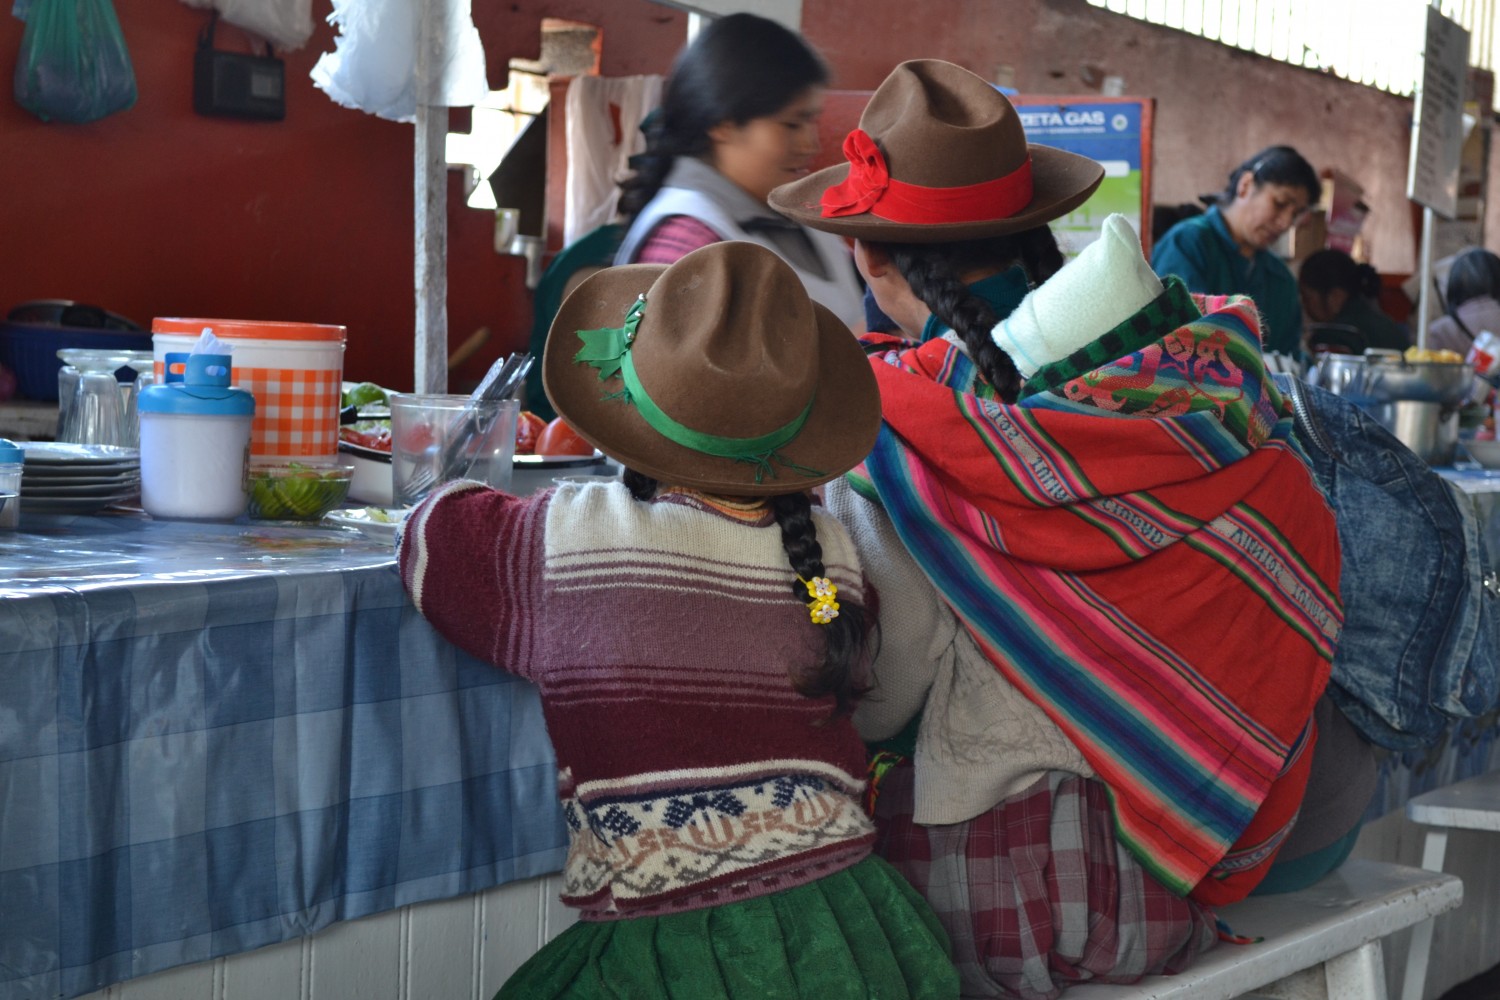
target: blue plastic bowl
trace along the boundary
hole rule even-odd
[[[35,400],[54,401],[58,399],[58,371],[64,365],[55,353],[62,348],[108,349],[123,351],[152,350],[152,339],[150,331],[127,331],[0,321],[0,363],[16,375],[18,395]]]

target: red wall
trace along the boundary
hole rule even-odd
[[[6,100],[0,106],[0,309],[27,298],[63,297],[91,301],[148,323],[153,316],[194,314],[343,323],[350,329],[345,374],[407,389],[412,380],[412,128],[334,105],[306,76],[319,54],[334,48],[328,0],[314,0],[315,37],[303,50],[287,54],[288,116],[284,123],[247,123],[196,116],[191,110],[191,58],[205,14],[173,0],[114,0],[137,71],[141,99],[132,110],[85,126],[45,125]],[[1126,94],[1157,98],[1155,200],[1175,203],[1220,186],[1229,169],[1252,150],[1274,141],[1292,142],[1319,167],[1339,167],[1366,185],[1376,268],[1411,271],[1416,243],[1404,187],[1410,101],[1114,15],[1073,0],[804,0],[803,31],[833,67],[835,89],[870,90],[903,58],[938,55],[1033,95],[1089,93],[1106,73],[1124,77]],[[486,48],[491,86],[502,84],[510,57],[538,58],[542,16],[602,27],[602,74],[664,73],[686,35],[683,13],[648,0],[473,0],[474,16]],[[494,254],[491,216],[463,206],[460,174],[450,173],[448,317],[451,347],[488,325],[493,340],[451,379],[455,389],[470,384],[495,356],[525,344],[532,313],[519,259]],[[24,25],[0,14],[0,81],[10,78]],[[244,35],[226,28],[220,47],[245,49]],[[838,137],[825,128],[825,161],[838,158]],[[466,128],[467,112],[456,111],[452,127]]]
[[[96,303],[148,325],[153,316],[188,315],[342,323],[349,328],[345,376],[410,389],[413,375],[413,128],[337,106],[307,76],[320,54],[334,48],[328,0],[314,0],[315,37],[300,51],[286,53],[287,117],[278,124],[200,117],[191,108],[193,51],[206,13],[171,0],[114,0],[137,76],[139,100],[132,109],[86,125],[45,124],[8,99],[0,104],[0,311],[34,298],[68,298]],[[513,0],[500,4],[474,4],[493,86],[503,86],[509,57],[537,58],[542,15],[605,25],[603,73],[661,72],[685,35],[684,16],[643,0]],[[449,173],[448,320],[452,347],[484,325],[494,332],[491,341],[451,381],[456,388],[477,377],[495,356],[524,346],[532,316],[520,258],[497,255],[492,248],[493,216],[464,206],[460,173]],[[0,80],[10,80],[24,29],[7,6],[0,20]],[[241,31],[222,27],[218,46],[243,51],[250,46]],[[466,112],[453,113],[453,128],[465,128]]]

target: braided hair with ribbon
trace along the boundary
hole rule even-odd
[[[865,689],[856,679],[856,670],[867,658],[872,619],[864,607],[846,598],[837,602],[837,612],[817,630],[825,638],[825,653],[819,665],[809,673],[790,676],[794,689],[804,696],[814,698],[833,696],[835,703],[832,718],[849,715]],[[770,506],[781,532],[782,543],[790,564],[798,578],[792,585],[792,592],[811,607],[817,602],[809,599],[812,588],[807,582],[823,578],[825,570],[812,516],[810,495],[805,491],[769,497]],[[655,479],[627,467],[622,480],[636,500],[648,501],[657,495],[661,484]]]

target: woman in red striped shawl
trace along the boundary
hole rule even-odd
[[[1046,223],[1073,210],[1097,187],[1102,169],[1083,158],[1027,144],[1013,108],[990,85],[954,65],[927,60],[901,65],[875,94],[844,150],[850,162],[777,189],[772,205],[802,223],[856,239],[856,259],[881,306],[917,346],[873,358],[885,424],[866,463],[826,489],[828,506],[850,527],[881,600],[882,647],[857,721],[867,738],[889,737],[914,723],[913,767],[891,770],[876,805],[882,851],[930,898],[950,933],[967,994],[1054,997],[1067,983],[1181,969],[1215,938],[1208,906],[1240,899],[1258,883],[1290,836],[1306,786],[1316,729],[1312,721],[1340,628],[1338,543],[1332,518],[1292,440],[1290,412],[1262,366],[1256,309],[1244,298],[1198,306],[1179,284],[1160,285],[1124,219],[1112,218],[1099,241],[1066,268]]]

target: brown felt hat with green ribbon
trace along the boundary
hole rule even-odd
[[[1015,107],[993,85],[957,64],[924,58],[899,64],[872,95],[855,130],[846,138],[843,149],[847,161],[774,189],[769,198],[772,208],[806,226],[849,237],[882,242],[945,242],[998,236],[1028,230],[1064,216],[1085,201],[1101,183],[1104,167],[1087,157],[1045,146],[1029,144]]]
[[[671,265],[630,265],[608,268],[591,275],[563,302],[549,332],[543,363],[544,389],[556,409],[580,435],[620,463],[663,482],[732,495],[772,495],[800,491],[837,477],[862,461],[873,445],[881,418],[876,380],[858,342],[832,312],[810,300],[798,277],[779,256],[756,244],[729,241],[702,247]]]

